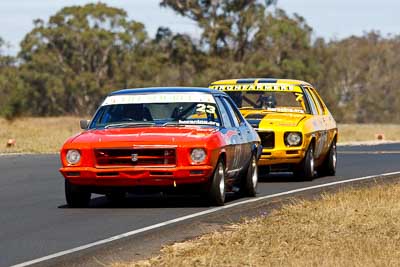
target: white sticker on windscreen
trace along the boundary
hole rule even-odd
[[[200,93],[155,93],[151,94],[141,94],[113,95],[106,98],[102,104],[102,106],[110,105],[123,104],[134,104],[157,103],[215,103],[214,97],[210,94]]]

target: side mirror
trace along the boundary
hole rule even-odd
[[[80,120],[80,128],[84,130],[86,130],[88,128],[90,120]]]

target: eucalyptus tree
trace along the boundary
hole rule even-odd
[[[26,35],[21,44],[21,51],[19,55],[23,63],[22,75],[25,81],[30,84],[28,95],[31,103],[31,113],[40,115],[73,113],[71,114],[84,114],[93,112],[98,103],[117,81],[115,79],[122,79],[127,78],[118,76],[128,54],[132,53],[146,41],[147,37],[143,24],[133,21],[129,21],[124,10],[107,6],[101,3],[82,6],[73,6],[64,8],[51,17],[47,23],[41,20],[36,20],[32,31]]]
[[[317,82],[330,91],[324,96],[329,98],[334,113],[342,122],[356,122],[360,123],[377,122],[400,122],[400,100],[398,86],[400,82],[400,56],[397,54],[400,49],[400,37],[396,36],[388,37],[384,37],[376,32],[370,32],[360,37],[353,36],[345,39],[331,42],[325,45],[324,49],[319,49],[320,57],[322,60],[322,65],[321,74]]]
[[[263,19],[266,7],[275,2],[270,0],[265,1],[251,0],[162,0],[160,4],[163,7],[167,7],[172,9],[181,15],[187,17],[195,22],[202,31],[201,39],[205,47],[209,49],[211,55],[232,55],[236,61],[242,60],[249,46],[250,46],[255,33],[259,28],[259,22]]]
[[[12,117],[21,113],[26,109],[27,103],[24,93],[25,86],[23,82],[20,77],[19,67],[17,66],[16,61],[17,59],[13,56],[3,54],[5,49],[8,45],[0,36],[0,116],[3,116],[7,118],[12,118]]]

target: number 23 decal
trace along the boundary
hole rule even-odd
[[[197,104],[196,108],[196,112],[202,113],[206,113],[213,114],[215,113],[215,107],[211,105],[201,104]]]

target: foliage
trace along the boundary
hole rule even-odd
[[[400,37],[383,37],[374,32],[362,36],[327,42],[321,39],[312,40],[313,32],[302,17],[296,14],[288,15],[282,10],[270,7],[275,0],[161,0],[160,5],[194,21],[202,31],[199,41],[186,34],[174,33],[166,27],[160,27],[154,38],[149,37],[142,23],[129,20],[125,11],[102,3],[65,7],[45,22],[39,19],[34,22],[34,28],[23,39],[19,55],[15,58],[1,54],[6,43],[0,38],[0,115],[10,118],[21,115],[44,116],[69,114],[84,116],[92,114],[106,94],[114,89],[150,86],[207,86],[211,81],[219,79],[247,77],[276,77],[302,79],[315,84],[337,119],[343,122],[400,122],[400,99],[397,95],[397,89],[400,57],[396,53],[400,48]]]
[[[70,113],[79,114],[94,110],[100,101],[114,83],[116,78],[125,78],[114,74],[119,72],[120,66],[118,62],[127,63],[126,59],[129,53],[135,53],[147,38],[143,24],[127,20],[126,12],[120,9],[108,7],[104,4],[89,4],[83,7],[77,6],[63,8],[60,12],[51,17],[47,24],[40,20],[36,20],[34,29],[22,40],[20,56],[24,63],[21,68],[21,75],[26,82],[31,85],[27,94],[33,105],[32,108],[38,115]]]
[[[9,56],[2,55],[2,50],[7,44],[0,37],[0,108],[0,116],[3,116],[7,118],[11,118],[15,116],[20,114],[27,109],[26,96],[25,98],[24,91],[25,85],[20,77],[19,68],[15,66],[16,58]]]
[[[351,37],[344,40],[333,42],[325,46],[319,47],[319,51],[322,68],[317,83],[321,88],[326,88],[323,94],[327,98],[334,113],[339,117],[341,121],[362,123],[369,122],[400,122],[400,102],[398,86],[400,79],[398,74],[400,70],[400,56],[395,52],[400,50],[400,37],[388,38],[384,38],[375,32],[371,32],[362,37]]]

